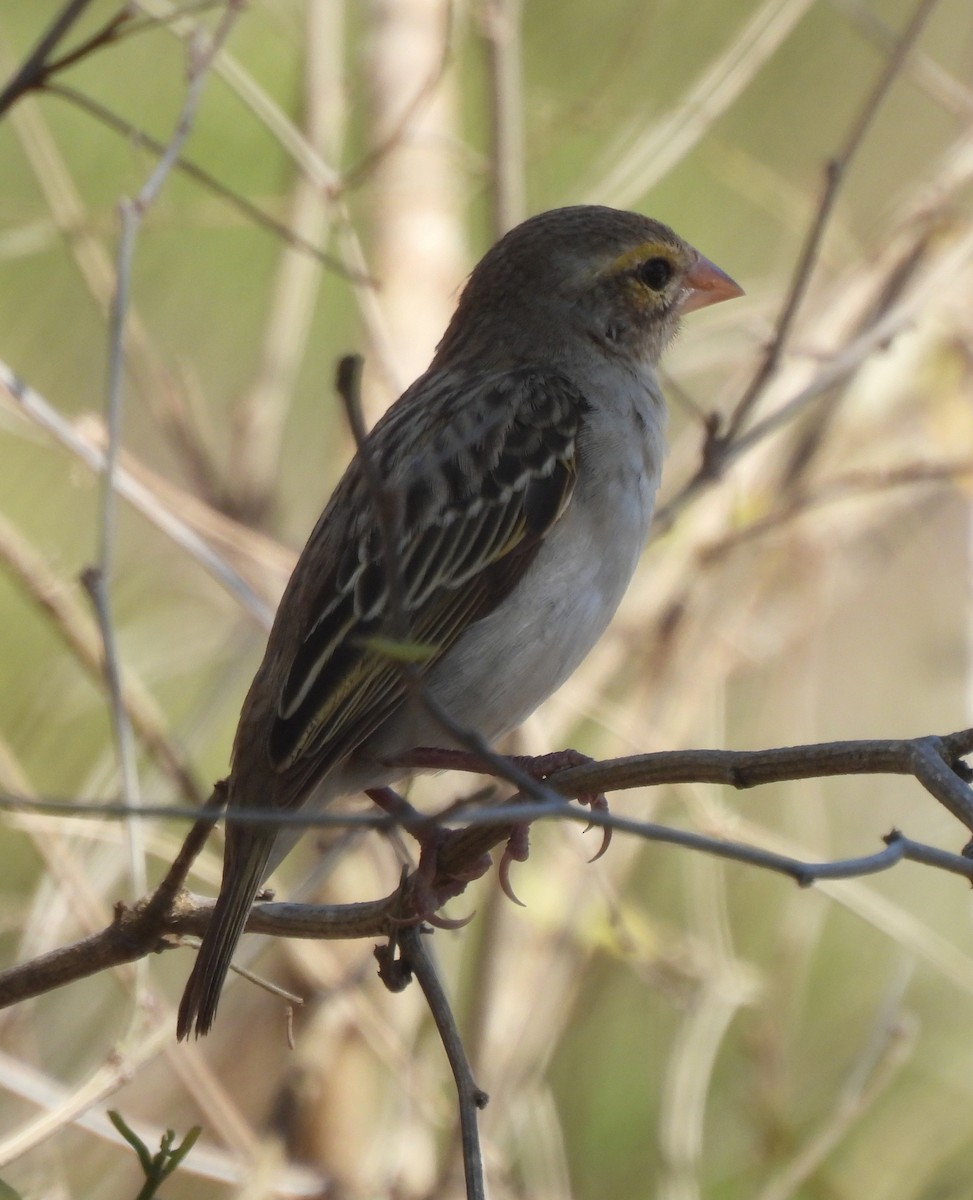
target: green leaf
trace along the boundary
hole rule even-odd
[[[153,1168],[153,1158],[147,1147],[133,1130],[126,1123],[119,1112],[115,1110],[108,1110],[107,1115],[116,1129],[126,1141],[137,1153],[144,1176],[149,1177]]]
[[[171,1151],[165,1167],[163,1178],[167,1178],[180,1164],[195,1144],[202,1132],[202,1126],[197,1125],[189,1130],[180,1145]]]
[[[201,1134],[201,1126],[194,1126],[185,1136],[181,1144],[173,1149],[173,1145],[176,1135],[174,1130],[168,1128],[161,1137],[159,1151],[153,1156],[140,1138],[128,1125],[117,1111],[109,1110],[107,1114],[112,1123],[125,1140],[137,1153],[146,1181],[135,1200],[153,1200],[157,1193],[158,1186],[173,1173],[189,1152]],[[12,1191],[9,1198],[0,1191],[0,1200],[21,1200]]]

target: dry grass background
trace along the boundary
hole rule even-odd
[[[120,508],[111,591],[120,650],[137,708],[141,796],[177,804],[180,757],[201,788],[223,772],[240,701],[263,644],[260,604],[247,605],[158,523],[172,513],[271,603],[351,447],[330,383],[339,354],[362,350],[372,417],[426,364],[466,270],[499,230],[536,209],[586,200],[639,208],[671,223],[746,286],[747,299],[692,318],[667,363],[673,437],[662,502],[678,499],[699,466],[705,413],[731,413],[770,340],[822,192],[825,163],[842,149],[916,6],[914,0],[753,0],[742,4],[561,0],[374,0],[252,0],[207,83],[184,154],[233,192],[345,265],[337,272],[195,180],[174,172],[137,235],[126,351],[123,466],[146,490]],[[617,835],[607,857],[587,866],[595,835],[547,824],[514,879],[525,910],[506,903],[489,876],[450,910],[477,913],[469,927],[433,939],[481,1085],[492,1095],[482,1123],[493,1197],[753,1200],[968,1200],[973,1149],[973,941],[966,884],[919,866],[801,892],[782,878]],[[613,629],[575,678],[515,739],[529,752],[571,745],[597,757],[696,745],[738,747],[943,732],[969,724],[970,463],[973,458],[973,11],[961,0],[919,5],[927,19],[849,164],[787,348],[748,422],[788,415],[659,528]],[[172,1011],[192,952],[176,951],[4,1013],[0,1025],[0,1176],[26,1197],[135,1196],[139,1172],[103,1114],[113,1106],[150,1139],[201,1121],[206,1133],[165,1196],[459,1196],[454,1102],[443,1056],[415,988],[393,997],[376,980],[369,944],[255,945],[260,971],[305,995],[289,1050],[281,1001],[236,979],[207,1042],[176,1046]],[[117,795],[119,777],[90,606],[76,579],[98,553],[99,490],[88,466],[0,397],[0,785],[8,791],[86,798]],[[101,445],[118,201],[141,188],[155,157],[62,94],[25,96],[0,122],[0,356],[47,399],[79,446]],[[963,831],[912,782],[860,778],[805,782],[738,794],[700,785],[621,794],[615,810],[777,848],[814,860],[872,851],[892,826],[955,851]],[[0,878],[3,958],[21,960],[104,924],[144,871],[154,880],[177,849],[183,825],[146,821],[141,852],[117,825],[20,815],[6,818]],[[76,64],[56,81],[166,143],[185,95],[186,48],[197,20],[212,28],[221,9],[143,0],[145,30]],[[323,868],[311,837],[281,872],[280,891],[346,901],[384,893],[398,876],[395,850],[373,837]],[[0,76],[10,75],[62,5],[0,5]],[[471,783],[444,777],[414,787],[423,803]],[[118,6],[94,2],[70,41],[98,28]],[[195,888],[217,888],[217,846],[196,867]]]

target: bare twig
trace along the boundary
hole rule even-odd
[[[31,53],[0,92],[0,116],[23,94],[41,85],[47,73],[49,56],[90,4],[92,0],[69,0],[42,36]],[[120,18],[116,17],[109,24],[113,24]]]
[[[304,359],[322,276],[319,262],[287,244],[281,248],[255,377],[235,408],[229,458],[233,469],[226,473],[225,491],[234,511],[251,520],[262,520],[271,509],[278,476],[284,427],[298,373]],[[344,76],[343,5],[309,5],[305,14],[305,48],[303,68],[305,127],[307,140],[334,161],[340,159],[344,135],[346,92]],[[325,243],[331,225],[333,201],[300,172],[292,184],[288,225],[302,234],[304,242]]]
[[[355,270],[304,237],[296,230],[280,221],[238,192],[223,183],[211,173],[181,153],[173,164],[173,169],[219,198],[259,227],[317,261],[332,272],[358,285],[375,287],[375,280],[365,273]],[[131,124],[91,97],[67,85],[47,83],[44,89],[47,94],[57,96],[81,109],[123,137],[132,145],[161,157],[167,145],[145,131]]]
[[[919,0],[911,18],[890,54],[878,79],[866,98],[854,121],[843,146],[826,165],[824,185],[820,200],[800,254],[790,287],[777,319],[774,334],[754,377],[733,411],[723,432],[715,435],[715,451],[734,440],[779,365],[798,311],[808,289],[824,236],[832,215],[843,182],[893,83],[901,72],[908,57],[939,0]]]
[[[119,243],[116,276],[117,282],[109,323],[109,364],[106,415],[107,439],[100,509],[98,562],[82,572],[81,580],[91,598],[100,630],[104,656],[104,677],[108,690],[113,732],[120,767],[123,799],[128,806],[139,804],[139,783],[131,726],[122,698],[121,672],[114,629],[110,591],[112,579],[116,533],[116,504],[115,481],[121,437],[123,346],[125,321],[137,219],[134,209],[124,201],[120,207],[122,231]],[[132,820],[126,823],[131,878],[134,895],[144,894],[146,887],[145,853],[141,826]]]
[[[485,1200],[486,1192],[477,1115],[487,1104],[489,1097],[475,1082],[450,1005],[435,965],[425,946],[421,926],[405,927],[398,935],[401,967],[414,974],[422,990],[446,1053],[453,1075],[459,1106],[462,1148],[467,1200]]]
[[[139,16],[137,6],[131,3],[125,4],[90,35],[77,45],[55,58],[49,57],[92,0],[70,0],[39,41],[35,48],[0,93],[0,116],[27,92],[49,89],[54,76],[101,50],[162,23],[162,18]],[[197,6],[198,11],[216,6],[224,0],[202,0]]]
[[[189,135],[209,69],[231,31],[243,0],[227,0],[225,11],[208,45],[192,46],[189,80],[176,127],[170,142],[133,202],[125,199],[120,204],[121,227],[116,266],[116,282],[109,328],[109,363],[106,414],[107,440],[101,502],[98,563],[84,572],[83,579],[93,601],[102,635],[105,673],[116,744],[121,768],[123,796],[127,805],[137,805],[139,784],[130,724],[122,698],[119,663],[115,638],[110,594],[116,532],[116,478],[121,441],[124,334],[135,243],[142,219],[159,193]],[[126,825],[130,854],[130,867],[135,895],[143,894],[147,885],[141,826],[132,821]]]
[[[497,239],[525,217],[525,199],[520,28],[522,0],[486,0],[482,6],[481,21],[490,66],[489,99],[491,134],[490,164],[488,177],[492,201],[493,236]]]
[[[963,757],[973,752],[973,728],[948,735],[896,741],[859,741],[747,751],[693,751],[652,754],[571,768],[551,777],[547,785],[564,796],[665,783],[706,782],[745,788],[786,780],[868,774],[912,775],[968,827],[973,829],[973,798]],[[855,878],[887,870],[908,860],[973,881],[973,858],[917,842],[895,831],[887,835],[883,851],[830,862],[807,862],[760,848],[601,811],[587,812],[558,797],[555,802],[527,802],[485,807],[449,807],[448,822],[462,826],[448,834],[436,862],[436,880],[423,879],[422,895],[458,895],[479,868],[484,852],[507,838],[509,824],[554,818],[594,824],[651,841],[674,845],[785,875],[805,887],[822,880]],[[198,903],[177,889],[197,845],[185,849],[157,894],[130,909],[119,905],[114,922],[103,931],[0,974],[1,1008],[170,946],[169,936],[205,932],[213,905]],[[402,932],[402,895],[408,895],[413,877],[384,899],[353,905],[325,906],[255,904],[246,929],[281,936],[350,939]],[[230,809],[219,819],[249,823],[266,821],[278,826],[385,825],[390,819],[382,814],[292,813]],[[121,805],[71,805],[8,797],[0,799],[0,806],[25,811],[56,811],[76,817],[93,814],[132,817],[133,811]],[[143,814],[196,820],[192,838],[201,842],[211,817],[199,818],[199,811],[142,807]]]
[[[270,627],[274,611],[232,566],[212,550],[193,528],[159,501],[152,491],[120,465],[116,470],[115,487],[118,493],[175,543],[188,553],[232,595],[247,613],[266,629]],[[81,433],[39,393],[19,378],[6,363],[0,362],[0,396],[6,395],[23,416],[49,434],[91,470],[101,474],[105,469],[105,453],[101,446]]]
[[[169,911],[161,916],[151,898],[130,909],[119,904],[112,924],[100,932],[0,972],[0,1010],[115,967],[176,946],[172,938],[188,934],[203,936],[213,912],[213,901],[198,902],[185,892],[178,894]],[[907,860],[939,869],[969,881],[973,880],[973,860],[917,842],[895,831],[886,836],[886,848],[873,854],[828,862],[810,863],[757,848],[596,811],[593,822],[651,841],[674,845],[783,874],[805,888],[818,881],[859,878],[888,870]],[[354,904],[315,905],[268,902],[253,905],[245,930],[280,937],[320,940],[347,940],[400,935],[403,928],[401,913],[402,888],[383,898]],[[555,815],[586,822],[589,815],[565,805],[557,812],[533,810],[531,819]],[[505,808],[496,813],[482,813],[485,822],[511,821],[516,813]],[[507,837],[502,828],[496,842]]]
[[[498,824],[551,817],[627,829],[637,833],[664,828],[577,808],[566,802],[569,798],[592,793],[685,783],[719,784],[741,790],[782,782],[849,775],[912,775],[938,799],[940,791],[948,793],[945,804],[967,828],[973,829],[973,770],[963,760],[973,753],[973,727],[952,733],[908,739],[850,740],[753,750],[696,749],[647,753],[569,767],[549,776],[536,800],[502,804],[451,804],[441,813],[428,818],[450,827]],[[388,827],[390,817],[372,812],[338,812],[333,810],[280,812],[272,808],[230,808],[217,819],[237,824],[274,824],[283,828]],[[0,795],[0,810],[40,812],[78,819],[127,816],[129,810],[115,802],[89,802]],[[494,774],[505,779],[504,755],[489,755],[476,763],[464,749],[451,753],[436,749],[436,769]],[[184,808],[144,804],[134,810],[137,815],[195,821],[200,817],[199,806]],[[422,751],[409,755],[411,766],[423,767]],[[508,780],[519,786],[519,777]]]
[[[722,477],[733,462],[777,429],[793,420],[802,409],[847,377],[873,350],[885,345],[902,327],[903,319],[914,305],[903,301],[868,328],[858,331],[847,346],[835,353],[810,385],[744,434],[742,429],[779,367],[799,309],[806,294],[841,186],[891,87],[901,71],[938,0],[920,0],[876,82],[865,99],[839,152],[826,166],[824,187],[809,229],[771,340],[753,377],[724,426],[715,414],[706,419],[701,462],[695,473],[670,502],[656,512],[655,528],[666,529],[678,511],[695,495]]]
[[[740,545],[774,530],[809,511],[846,500],[880,494],[896,489],[933,485],[954,484],[973,475],[973,459],[966,458],[949,461],[907,463],[877,471],[852,471],[822,483],[812,492],[797,491],[787,496],[775,510],[724,536],[700,552],[701,561],[708,564],[720,558]]]
[[[75,589],[55,574],[48,564],[16,529],[0,517],[0,566],[12,575],[30,598],[50,619],[54,631],[66,644],[85,670],[93,677],[103,678],[102,647],[98,631]],[[126,669],[121,684],[120,699],[130,721],[163,775],[172,781],[186,802],[193,805],[201,802],[202,796],[183,753],[169,736],[161,709],[139,679]]]
[[[225,780],[216,784],[210,797],[204,806],[204,816],[196,821],[183,843],[176,857],[150,899],[146,908],[146,920],[150,923],[154,920],[161,922],[171,912],[184,885],[192,864],[202,849],[215,823],[219,810],[225,806],[228,794]]]
[[[973,232],[965,232],[956,242],[951,244],[908,295],[902,297],[877,320],[856,332],[823,363],[812,379],[770,413],[730,439],[721,437],[715,417],[709,419],[702,464],[670,501],[656,510],[653,527],[656,532],[669,528],[677,515],[705,488],[718,480],[731,465],[779,430],[786,427],[815,402],[849,379],[876,352],[884,348],[913,321],[925,302],[973,258]]]

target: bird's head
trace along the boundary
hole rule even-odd
[[[557,360],[581,347],[608,355],[656,363],[686,313],[742,294],[742,289],[727,275],[664,224],[639,214],[596,206],[575,206],[541,213],[512,229],[486,254],[470,276],[437,357],[471,354],[507,361]]]

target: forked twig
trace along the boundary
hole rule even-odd
[[[901,72],[926,23],[939,0],[919,0],[912,16],[888,57],[878,79],[857,114],[844,144],[825,166],[823,190],[799,256],[792,280],[776,322],[774,334],[753,378],[728,419],[725,430],[714,437],[716,446],[734,441],[770,379],[775,373],[788,342],[799,308],[805,297],[842,184],[893,83]]]
[[[823,188],[796,264],[793,276],[775,324],[774,332],[750,383],[724,423],[715,413],[705,420],[701,460],[697,470],[671,501],[657,513],[656,523],[664,526],[689,498],[721,478],[734,460],[800,411],[792,401],[763,421],[759,428],[742,437],[744,426],[779,367],[801,305],[807,292],[842,185],[881,107],[939,0],[919,0],[909,21],[852,123],[844,144],[825,166]],[[884,344],[868,329],[856,340],[864,349]],[[827,387],[813,386],[813,395],[823,394]]]

